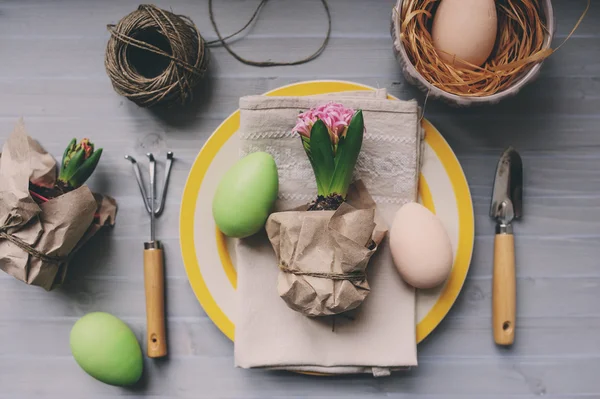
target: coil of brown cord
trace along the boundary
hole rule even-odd
[[[105,60],[106,69],[115,91],[145,108],[161,103],[171,105],[176,103],[185,104],[191,100],[193,88],[201,81],[207,69],[209,58],[208,46],[222,46],[237,60],[247,65],[261,67],[288,66],[304,64],[317,58],[324,50],[329,40],[331,32],[331,14],[326,0],[321,0],[327,19],[327,31],[320,47],[310,55],[292,61],[252,60],[244,58],[235,52],[227,42],[247,29],[257,18],[260,11],[268,0],[261,0],[251,17],[243,27],[235,32],[224,37],[219,31],[213,10],[213,1],[209,0],[208,7],[210,19],[218,39],[208,42],[204,40],[190,18],[163,10],[153,5],[140,5],[137,10],[122,18],[117,25],[106,26],[111,34],[107,46]]]
[[[160,104],[170,105],[178,103],[183,104],[191,101],[193,88],[202,80],[208,66],[209,56],[206,44],[195,25],[188,17],[174,14],[152,5],[140,5],[137,9],[120,20],[117,25],[108,25],[107,27],[111,35],[107,45],[105,60],[105,66],[115,91],[144,108]]]

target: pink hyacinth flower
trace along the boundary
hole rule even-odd
[[[339,138],[345,136],[350,122],[355,112],[353,109],[346,107],[339,103],[331,102],[311,109],[298,115],[297,123],[292,131],[297,133],[305,137],[310,138],[310,132],[314,123],[319,119],[323,121],[327,128],[333,145],[337,145]]]

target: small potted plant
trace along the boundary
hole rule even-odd
[[[274,213],[267,219],[266,230],[279,262],[278,293],[289,307],[308,316],[322,316],[339,314],[358,307],[370,292],[366,276],[366,267],[386,231],[375,223],[375,206],[365,187],[360,181],[352,183],[353,172],[360,152],[365,129],[362,111],[349,109],[338,103],[328,103],[300,113],[294,130],[298,135],[312,166],[317,185],[316,199],[301,209]]]
[[[42,148],[40,144],[26,134],[24,126],[21,121],[4,144],[0,161],[0,269],[28,284],[40,286],[49,291],[63,281],[72,255],[103,226],[114,224],[117,206],[115,200],[110,197],[94,193],[84,184],[94,171],[101,157],[102,149],[95,150],[93,143],[85,139],[78,143],[73,139],[65,149],[58,177],[56,160]]]

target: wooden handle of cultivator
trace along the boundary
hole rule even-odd
[[[157,246],[153,248],[146,247],[144,254],[144,276],[146,303],[147,329],[147,356],[151,358],[156,358],[166,356],[167,352],[167,346],[165,326],[164,275],[163,250]]]
[[[492,314],[493,324],[493,332],[495,343],[499,345],[512,345],[514,341],[515,329],[516,299],[515,263],[514,246],[514,236],[511,234],[499,234],[495,235],[494,250],[493,281],[492,303],[493,302]]]

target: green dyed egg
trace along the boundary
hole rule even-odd
[[[212,208],[213,216],[217,226],[227,236],[239,238],[247,237],[256,233],[264,226],[278,194],[278,174],[275,162],[270,154],[263,152],[255,152],[241,159],[226,172],[219,184],[213,199]]]
[[[116,317],[107,313],[97,312],[87,314],[76,322],[70,333],[70,345],[72,354],[78,364],[91,376],[107,384],[121,386],[131,385],[137,382],[142,374],[143,366],[142,351],[134,333],[125,323]]]

